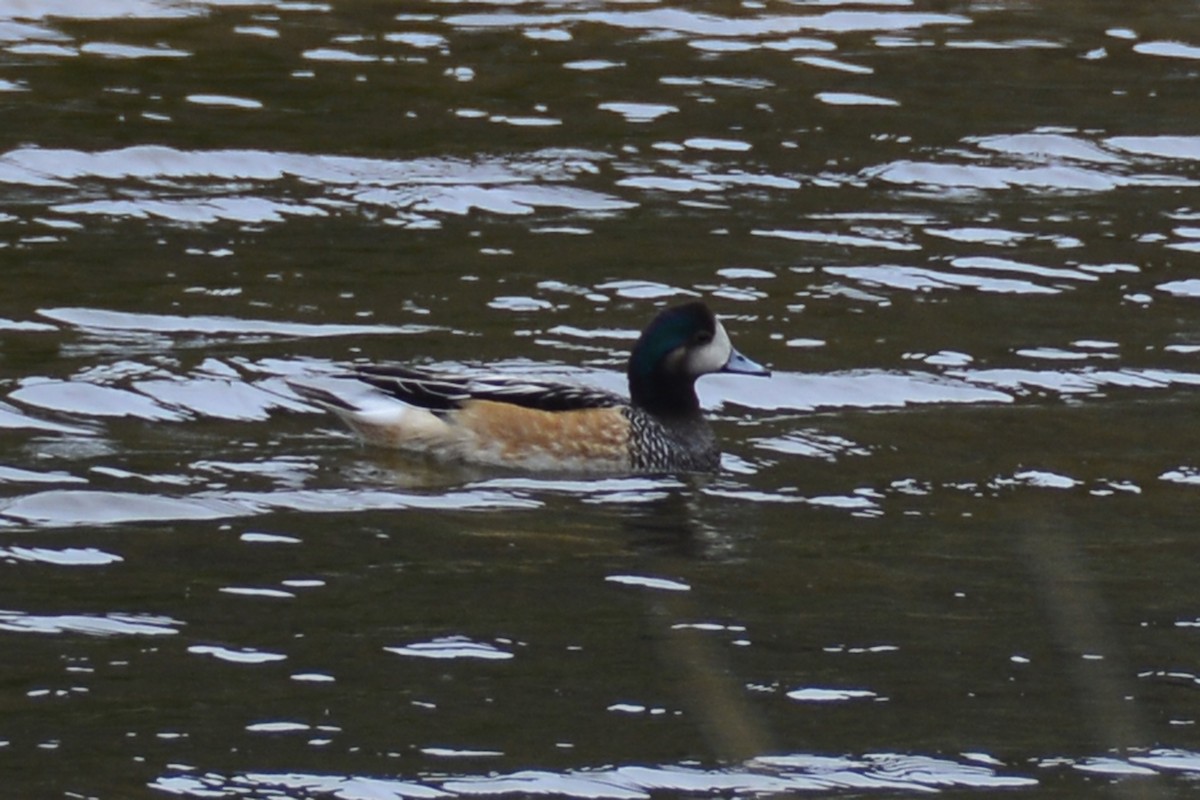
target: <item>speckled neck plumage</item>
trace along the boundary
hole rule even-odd
[[[710,427],[698,412],[692,416],[663,419],[632,405],[624,410],[630,424],[630,457],[632,468],[642,472],[695,471],[713,471],[719,466],[720,454]]]

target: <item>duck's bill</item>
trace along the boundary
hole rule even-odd
[[[771,371],[740,353],[734,349],[724,367],[719,371],[729,373],[762,376],[771,376]]]

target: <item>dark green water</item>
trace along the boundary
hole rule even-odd
[[[959,797],[1161,797],[1188,791],[1200,775],[1200,428],[1200,116],[1200,15],[1194,3],[270,3],[127,0],[37,4],[0,1],[0,720],[0,794],[15,797],[187,797],[404,798],[531,795],[582,798],[875,795],[938,789]],[[362,448],[332,419],[301,403],[283,380],[374,360],[567,377],[617,389],[630,340],[660,306],[699,295],[717,309],[742,352],[773,367],[771,380],[707,377],[699,388],[727,452],[716,477],[595,479],[442,468]]]

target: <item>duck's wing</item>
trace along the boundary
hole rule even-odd
[[[524,408],[551,412],[618,407],[627,403],[621,396],[602,389],[550,381],[542,381],[504,376],[468,376],[434,372],[403,366],[361,366],[352,373],[354,377],[406,403],[435,411],[447,411],[460,408],[471,400],[484,400],[505,403]]]

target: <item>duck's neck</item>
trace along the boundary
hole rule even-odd
[[[694,378],[665,374],[656,371],[648,374],[630,371],[628,376],[631,399],[633,404],[663,421],[690,421],[701,417],[700,405],[694,387]]]

